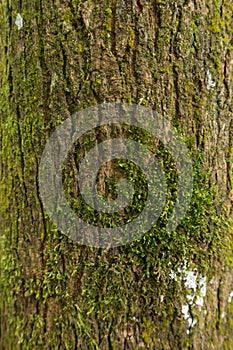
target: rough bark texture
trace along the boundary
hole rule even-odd
[[[231,219],[232,215],[233,177],[233,133],[232,102],[233,24],[232,17],[233,5],[231,0],[180,0],[176,1],[150,0],[105,0],[95,1],[23,0],[19,1],[1,0],[0,5],[0,144],[0,162],[1,180],[0,185],[1,279],[1,333],[0,348],[5,349],[173,349],[233,349],[233,306],[231,302],[233,254]],[[154,108],[176,126],[187,142],[194,161],[195,179],[193,200],[186,217],[178,229],[168,237],[165,231],[157,231],[128,246],[104,250],[77,245],[57,231],[44,212],[38,188],[38,168],[44,145],[55,127],[74,112],[94,104],[113,101],[133,102]],[[198,271],[198,280],[205,275],[207,279],[207,293],[200,290],[205,305],[194,305],[199,293],[190,289],[186,279],[188,271]],[[19,30],[14,22],[18,13],[23,17],[23,27]],[[195,294],[195,300],[189,305],[187,296]],[[182,311],[188,305],[188,316]],[[185,261],[189,265],[185,271]]]

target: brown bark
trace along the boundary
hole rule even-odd
[[[123,0],[79,1],[26,0],[18,1],[2,0],[0,4],[0,76],[1,154],[0,161],[1,181],[0,185],[1,277],[1,349],[231,349],[233,309],[229,297],[233,288],[232,267],[232,204],[233,182],[232,168],[233,158],[232,81],[232,0],[201,1]],[[128,246],[104,250],[82,246],[73,242],[57,230],[47,216],[39,193],[38,170],[43,149],[54,128],[75,112],[95,104],[118,101],[134,103],[152,107],[175,126],[187,142],[194,160],[195,178],[193,201],[186,219],[179,227],[176,234],[169,236],[162,229]],[[187,285],[184,275],[172,280],[171,270],[176,271],[185,261],[191,264],[188,270],[198,269],[198,279],[202,275],[207,277],[207,294],[203,297],[204,305],[190,307],[187,320],[182,312],[182,305],[187,305],[187,295],[195,294]],[[111,130],[103,128],[92,135],[95,141],[111,137]],[[75,157],[80,157],[84,151],[83,147],[78,155],[72,151],[69,167],[75,171]],[[14,22],[18,12],[23,19],[23,26],[19,30]],[[112,168],[106,168],[105,177],[112,174]],[[217,188],[212,201],[211,196],[213,184]],[[197,323],[191,328],[187,322],[195,319]],[[78,194],[77,188],[71,191],[74,196]]]

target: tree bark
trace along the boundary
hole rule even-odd
[[[233,39],[232,0],[180,0],[176,1],[150,0],[102,0],[98,1],[24,0],[18,1],[2,0],[0,4],[0,143],[0,169],[1,173],[0,194],[1,304],[1,349],[162,349],[233,349],[233,311],[233,255],[232,250],[233,148],[232,87]],[[176,127],[189,147],[194,169],[194,188],[192,201],[186,216],[175,232],[168,235],[162,226],[129,245],[116,248],[102,249],[87,247],[74,242],[57,230],[46,213],[39,193],[38,172],[41,156],[47,140],[56,127],[74,113],[87,107],[105,102],[123,102],[140,104],[154,109]],[[111,137],[111,131],[103,129],[94,133],[95,141]],[[68,168],[74,171],[77,147],[71,153]],[[111,166],[106,170],[105,177],[112,174]],[[72,196],[78,194],[72,189]]]

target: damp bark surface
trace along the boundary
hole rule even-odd
[[[233,23],[232,19],[233,5],[231,0],[198,1],[192,0],[165,1],[161,0],[105,0],[95,1],[23,0],[19,1],[1,0],[0,5],[0,250],[1,257],[0,308],[1,317],[0,348],[4,350],[33,349],[95,349],[108,350],[152,349],[156,350],[175,349],[233,349],[233,292],[232,210],[233,190],[233,122],[232,105]],[[170,203],[156,227],[140,239],[122,247],[105,249],[91,248],[72,241],[59,231],[49,218],[43,206],[39,190],[38,173],[41,156],[47,140],[56,127],[74,113],[91,106],[108,102],[134,103],[154,109],[177,129],[189,149],[193,161],[194,185],[192,201],[184,219],[174,232],[168,234],[164,227],[175,197],[171,190],[168,196]],[[117,135],[137,138],[137,130],[130,131],[125,126],[95,128],[70,150],[64,173],[64,185],[69,196],[76,198],[79,194],[77,181],[78,162],[91,146]],[[176,177],[172,175],[174,166],[169,155],[161,144],[142,133],[139,137],[152,150],[157,151],[167,175],[168,188],[172,189]],[[108,163],[99,175],[99,192],[114,199],[106,180],[114,175],[118,179],[123,175],[115,163]]]

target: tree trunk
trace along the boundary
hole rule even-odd
[[[1,145],[0,169],[1,173],[0,194],[1,304],[1,349],[118,349],[233,349],[233,255],[232,248],[233,151],[232,85],[233,39],[232,0],[182,0],[175,1],[152,0],[68,0],[24,0],[18,1],[2,0],[0,4],[0,87]],[[109,102],[135,103],[152,108],[172,123],[188,146],[193,164],[194,186],[192,200],[186,215],[175,231],[167,233],[164,226],[169,210],[150,233],[127,245],[105,249],[88,247],[73,241],[60,232],[49,218],[40,196],[38,174],[40,161],[46,142],[56,127],[74,113],[90,106]],[[102,128],[87,136],[95,142],[111,136],[111,130]],[[75,171],[75,159],[86,150],[76,145],[70,156],[67,169]],[[164,169],[170,174],[167,178],[168,183],[176,180],[171,175],[172,162],[160,143],[160,154],[166,158]],[[110,164],[104,176],[112,174],[114,167]],[[130,134],[127,130],[118,130],[120,134]],[[78,195],[73,187],[70,191],[72,196]]]

